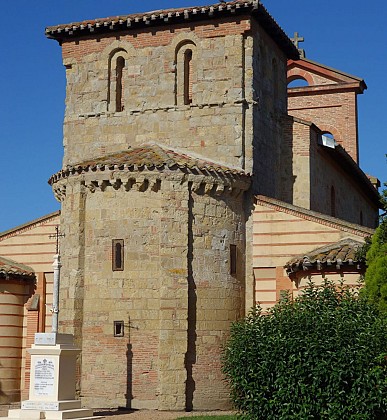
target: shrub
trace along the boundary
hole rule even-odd
[[[288,297],[279,303],[267,314],[263,314],[259,307],[253,309],[247,318],[233,325],[228,343],[224,350],[223,370],[229,381],[232,400],[244,419],[330,419],[357,419],[361,420],[382,418],[382,413],[386,413],[386,367],[385,356],[387,341],[387,322],[374,306],[343,286],[338,288],[328,281],[319,288],[310,283],[302,295],[293,302]]]

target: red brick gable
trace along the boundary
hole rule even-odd
[[[341,86],[335,86],[336,89],[345,89],[356,90],[356,93],[363,93],[367,87],[363,79],[313,61],[305,59],[295,60],[290,59],[288,62],[288,82],[296,79],[300,77],[304,79],[308,82],[309,86],[301,88],[290,88],[289,93],[296,92],[300,89],[303,91],[310,89],[314,86],[318,86],[322,89],[322,81],[324,86],[333,84]],[[334,87],[330,86],[330,90]]]

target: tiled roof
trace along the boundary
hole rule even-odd
[[[35,277],[34,270],[30,267],[23,264],[18,263],[12,260],[0,256],[0,277],[5,276],[26,277],[33,278]]]
[[[108,169],[133,170],[141,170],[145,169],[152,170],[156,168],[161,171],[167,169],[188,171],[191,173],[199,173],[209,175],[236,176],[249,178],[249,174],[241,169],[233,168],[198,157],[192,156],[172,150],[156,144],[147,144],[139,147],[87,161],[77,164],[68,166],[51,177],[48,182],[51,185],[60,179],[68,176],[85,172]]]
[[[317,248],[305,255],[299,256],[289,261],[285,266],[288,273],[290,273],[302,270],[309,270],[313,268],[319,271],[327,268],[340,269],[343,265],[350,266],[359,269],[363,267],[365,262],[357,257],[358,250],[365,244],[350,238],[346,238],[341,241]]]
[[[66,39],[69,39],[105,33],[113,33],[119,31],[127,31],[140,28],[164,25],[170,25],[178,23],[185,23],[223,17],[233,16],[243,14],[252,14],[264,29],[269,34],[288,56],[288,58],[299,59],[299,54],[297,49],[288,37],[283,30],[260,2],[259,0],[234,0],[236,1],[221,2],[206,6],[197,6],[182,8],[158,10],[149,12],[86,20],[84,21],[47,27],[45,33],[48,38],[55,39],[60,42]]]

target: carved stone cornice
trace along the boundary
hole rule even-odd
[[[134,171],[130,172],[105,169],[104,171],[80,174],[76,172],[52,182],[52,186],[55,197],[59,202],[65,199],[67,191],[67,185],[71,176],[71,183],[82,183],[86,192],[93,193],[99,191],[103,192],[111,189],[124,192],[137,191],[142,192],[151,191],[156,192],[160,190],[166,191],[187,188],[190,183],[192,187],[192,191],[200,195],[222,196],[227,195],[237,196],[244,191],[248,190],[251,182],[249,177],[240,177],[236,175],[227,175],[215,177],[210,175],[198,174],[192,173],[188,174],[181,171],[164,171],[160,172],[148,171]]]
[[[251,177],[241,168],[232,168],[220,163],[212,162],[201,157],[190,155],[155,144],[148,144],[111,155],[103,156],[90,161],[68,167],[56,173],[50,178],[49,183],[53,188],[55,196],[60,202],[66,195],[66,189],[67,181],[78,179],[86,189],[93,193],[98,190],[103,191],[109,188],[128,191],[135,190],[142,192],[149,190],[157,191],[161,188],[168,188],[169,183],[173,182],[175,190],[180,185],[191,184],[194,191],[200,194],[213,194],[219,196],[226,194],[236,195],[250,187]]]

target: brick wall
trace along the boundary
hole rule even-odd
[[[33,292],[32,282],[28,281],[9,278],[9,279],[0,278],[0,378],[0,404],[7,404],[20,401],[22,377],[22,358],[25,342],[23,344],[24,320],[25,304]]]
[[[369,198],[367,188],[372,188],[371,184],[367,187],[359,183],[352,173],[344,169],[340,161],[340,154],[328,154],[325,146],[319,145],[319,130],[310,123],[296,118],[288,118],[284,120],[285,130],[285,140],[282,144],[282,186],[280,198],[289,203],[325,214],[331,215],[331,187],[335,187],[336,207],[335,217],[354,223],[374,228],[378,215],[377,203]]]

